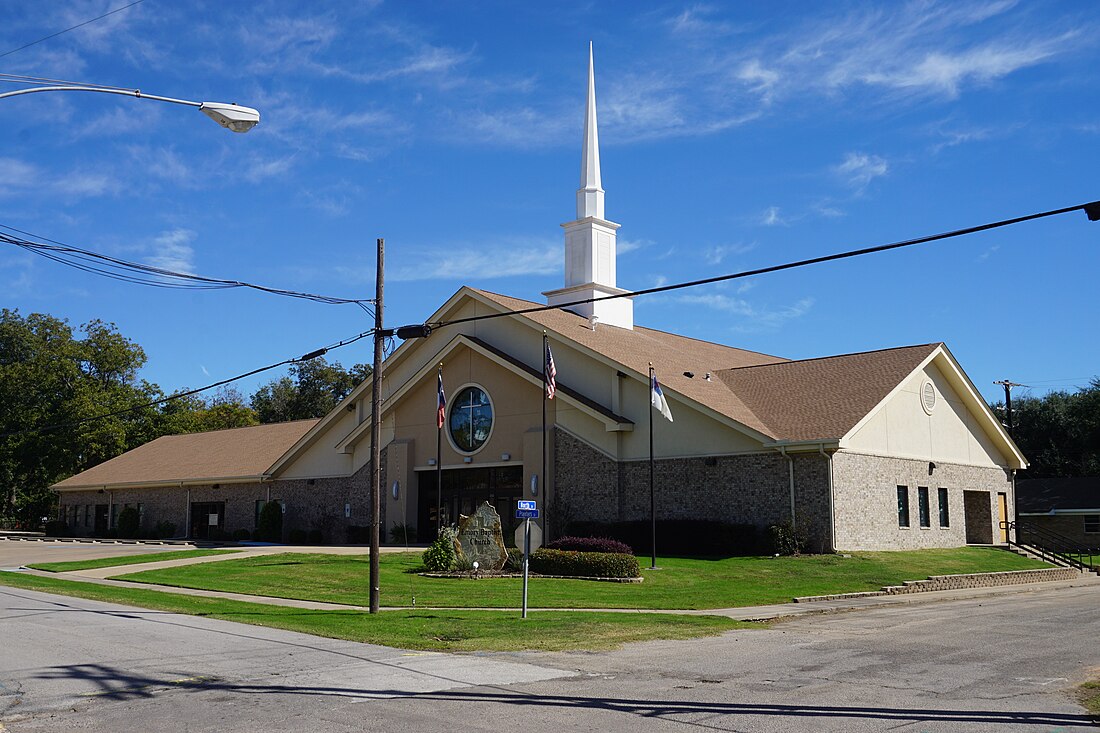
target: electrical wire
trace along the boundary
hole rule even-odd
[[[41,240],[35,241],[0,231],[0,242],[10,244],[50,260],[88,273],[135,284],[161,288],[202,290],[215,289],[248,288],[276,295],[304,299],[327,304],[354,304],[373,315],[367,304],[373,304],[374,300],[345,298],[265,286],[243,281],[216,278],[174,271],[146,264],[133,262],[65,244],[0,223],[0,230],[5,230]]]
[[[1013,218],[898,242],[843,252],[761,268],[691,281],[610,295],[579,299],[553,305],[541,306],[497,312],[444,321],[429,322],[425,324],[433,329],[460,324],[508,316],[563,309],[572,306],[621,298],[630,298],[677,290],[792,269],[922,244],[989,230],[1033,220],[1081,210],[1086,212],[1091,220],[1100,220],[1100,200],[1087,203]]]
[[[0,58],[2,58],[63,34],[90,24],[114,14],[128,9],[144,1],[145,0],[134,0],[127,5],[114,9],[96,17],[26,44],[17,48],[10,50],[0,54]]]
[[[181,392],[136,406],[66,422],[14,431],[0,433],[0,439],[30,434],[41,433],[76,426],[154,407],[179,399],[190,396],[283,366],[312,360],[334,350],[351,344],[373,335],[375,331],[373,329],[309,352],[299,357],[290,358],[197,388]]]

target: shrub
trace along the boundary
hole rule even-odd
[[[455,569],[457,558],[454,545],[457,535],[454,527],[443,527],[440,531],[438,537],[424,552],[422,556],[423,563],[429,571],[438,572],[445,572]]]
[[[657,520],[657,551],[664,555],[708,556],[725,557],[740,555],[755,555],[773,552],[770,538],[759,527],[749,524],[737,524],[712,520],[682,520]],[[648,519],[624,522],[572,522],[566,529],[572,535],[590,537],[606,537],[618,540],[633,548],[635,554],[649,555],[651,549],[652,527]]]
[[[304,545],[308,543],[309,536],[306,530],[298,528],[296,528],[289,531],[288,536],[288,543],[292,545]]]
[[[522,550],[518,548],[508,548],[504,570],[510,572],[522,572],[523,554]]]
[[[232,533],[232,538],[237,541],[247,541],[251,539],[251,535],[250,531],[244,528],[239,528]]]
[[[781,555],[794,556],[802,554],[805,550],[809,540],[805,522],[801,523],[796,527],[792,525],[790,521],[785,521],[770,527],[774,542],[775,552]]]
[[[350,525],[346,528],[347,544],[370,544],[370,526]]]
[[[155,537],[159,539],[170,538],[176,536],[176,524],[169,521],[161,521],[156,524],[154,530]]]
[[[551,549],[588,552],[634,554],[630,546],[620,541],[604,537],[583,537],[566,536],[557,539],[543,546],[547,549]]]
[[[124,507],[120,512],[117,519],[118,536],[121,538],[130,539],[136,538],[139,532],[140,526],[140,515],[136,508],[132,507]]]
[[[390,539],[392,544],[404,544],[417,542],[417,529],[407,524],[394,524],[390,529]]]
[[[308,530],[307,535],[307,544],[316,545],[324,544],[324,539],[323,530],[316,528]]]
[[[270,501],[264,504],[259,516],[255,533],[255,539],[266,542],[281,542],[283,531],[283,518],[282,507],[278,501]]]
[[[67,535],[68,528],[66,523],[61,520],[50,520],[45,523],[45,535],[51,537],[63,537]]]
[[[616,553],[582,552],[547,549],[540,549],[531,554],[530,569],[540,574],[585,577],[633,578],[641,575],[637,558],[630,554]]]

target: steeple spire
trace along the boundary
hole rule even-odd
[[[588,85],[581,168],[580,187],[577,193],[577,220],[584,219],[589,217],[604,218],[604,194],[601,181],[596,107],[594,73],[593,49],[590,41],[590,48],[588,74]]]
[[[616,286],[616,233],[620,225],[605,219],[599,155],[595,93],[593,50],[590,42],[589,55],[587,100],[585,116],[580,183],[576,199],[577,219],[563,224],[565,239],[565,282],[563,288],[545,292],[549,306],[589,299],[593,300],[566,307],[571,311],[600,324],[629,329],[633,328],[633,302],[628,298],[605,299],[609,295],[622,295],[628,292]]]

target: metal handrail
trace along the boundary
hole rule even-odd
[[[1043,560],[1057,564],[1061,562],[1067,564],[1083,571],[1100,572],[1094,557],[1100,552],[1097,548],[1083,546],[1069,537],[1029,522],[1017,520],[1000,522],[1001,529],[1012,532],[1011,536],[1015,535],[1015,540],[1009,540],[1009,544],[1029,548]]]

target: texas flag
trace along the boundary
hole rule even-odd
[[[656,377],[655,373],[651,373],[651,403],[654,408],[660,411],[663,416],[671,422],[673,421],[672,413],[669,408],[667,400]]]
[[[437,428],[440,429],[443,427],[445,421],[446,399],[442,379],[441,368],[438,373],[438,396],[437,419]]]

